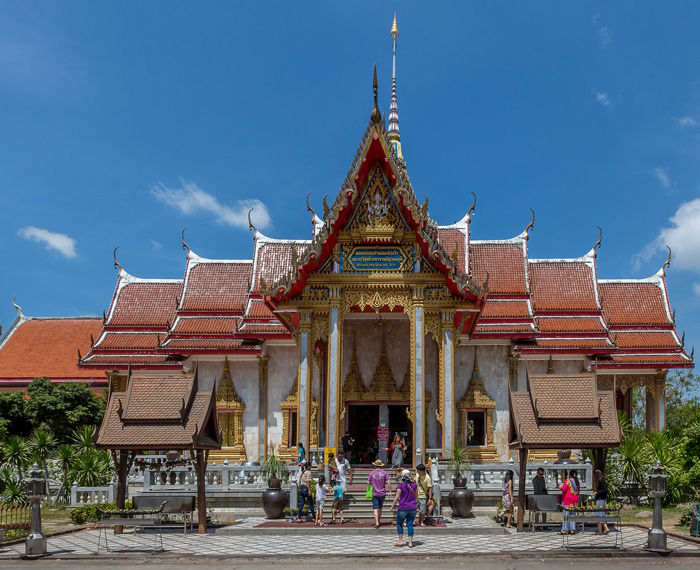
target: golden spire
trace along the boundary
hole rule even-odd
[[[398,37],[399,33],[397,22],[396,12],[395,12],[393,21],[390,33],[391,33],[392,38],[395,39]]]

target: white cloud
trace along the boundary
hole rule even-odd
[[[48,250],[56,250],[69,259],[75,258],[77,255],[75,248],[76,240],[64,234],[54,232],[44,229],[31,226],[19,229],[18,235],[24,239],[38,242],[44,244]]]
[[[695,295],[700,296],[700,282],[694,282],[692,286],[693,291]]]
[[[270,225],[271,220],[267,209],[264,203],[257,199],[239,200],[234,207],[221,204],[216,197],[202,190],[194,183],[181,180],[181,188],[170,188],[161,183],[151,188],[151,194],[159,200],[179,210],[184,214],[192,214],[203,212],[215,215],[217,222],[240,228],[248,228],[248,211],[253,208],[252,216],[253,223],[259,228],[264,228]]]
[[[608,108],[612,105],[612,103],[608,94],[608,93],[595,90],[593,90],[593,92],[596,98],[596,100],[604,106]]]
[[[669,188],[671,185],[671,181],[665,168],[658,167],[656,168],[652,169],[651,173],[659,182],[664,188]]]
[[[611,34],[608,27],[606,26],[599,29],[599,37],[602,49],[605,49],[612,40]]]
[[[690,116],[685,116],[681,117],[677,117],[673,119],[679,127],[697,127],[699,123],[694,117]]]
[[[151,240],[150,239],[153,250],[156,251],[162,248],[162,244],[159,242],[155,240]]]
[[[600,21],[600,12],[597,12],[593,17],[592,19],[592,23],[596,25],[598,25]]]
[[[634,257],[633,264],[636,270],[640,269],[641,264],[648,261],[657,254],[665,251],[665,245],[669,246],[673,251],[672,265],[678,269],[695,271],[700,274],[700,197],[680,205],[669,221],[669,227],[662,228],[656,238],[648,244]]]

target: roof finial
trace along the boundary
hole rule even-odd
[[[473,202],[467,213],[467,223],[469,224],[471,221],[472,216],[475,211],[476,205],[476,195],[473,191],[471,193],[473,197]]]
[[[22,317],[23,315],[21,307],[16,303],[16,296],[17,295],[13,296],[13,304],[14,308],[16,308],[18,312],[18,317]]]
[[[672,254],[671,248],[667,245],[666,244],[666,248],[668,249],[668,257],[667,259],[662,266],[662,270],[664,277],[666,274],[666,268],[670,266]]]
[[[529,208],[531,212],[532,216],[530,223],[529,223],[524,232],[525,236],[525,240],[529,240],[529,234],[530,230],[534,229],[535,215],[535,211],[531,208]]]
[[[185,227],[182,231],[181,234],[182,246],[183,250],[187,251],[188,255],[189,254],[191,250],[189,246],[186,242],[184,237],[185,231],[189,228]]]
[[[602,229],[600,226],[596,225],[596,226],[599,230],[599,237],[597,241],[594,245],[593,248],[594,256],[597,256],[596,252],[597,248],[601,247],[602,243]]]
[[[389,115],[388,138],[392,143],[395,152],[399,160],[403,160],[400,135],[399,130],[399,123],[397,99],[396,74],[396,40],[399,34],[395,12],[390,34],[393,40],[392,81],[392,91]]]
[[[694,359],[694,355],[695,347],[693,346],[691,351],[690,356],[691,361],[695,360]]]
[[[381,114],[378,107],[378,87],[376,66],[376,62],[374,63],[373,82],[373,107],[370,116],[371,121],[378,124],[381,120]]]
[[[316,224],[317,215],[316,214],[312,207],[310,206],[309,199],[311,192],[309,192],[306,196],[306,201],[307,211],[311,212],[312,214],[311,222],[312,226],[312,237],[315,236]]]
[[[116,254],[116,253],[119,248],[119,246],[118,246],[114,248],[113,255],[114,266],[115,270],[117,268],[121,271],[123,270],[122,266],[120,264],[117,259]]]
[[[251,218],[251,214],[253,210],[253,208],[251,208],[248,213],[249,230],[253,231],[256,233],[257,233],[257,229],[254,225]]]

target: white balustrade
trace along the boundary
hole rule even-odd
[[[116,483],[112,483],[108,485],[95,487],[79,486],[74,482],[71,488],[71,498],[70,507],[76,507],[91,504],[98,504],[114,502],[116,495]]]

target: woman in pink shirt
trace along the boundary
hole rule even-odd
[[[562,495],[562,505],[564,508],[564,514],[571,514],[571,510],[565,508],[569,506],[574,506],[578,504],[579,493],[580,489],[580,484],[578,479],[576,470],[571,470],[567,479],[566,479],[561,487]],[[559,534],[563,535],[567,533],[574,534],[575,530],[575,522],[564,522],[564,519],[562,522],[562,529]]]

